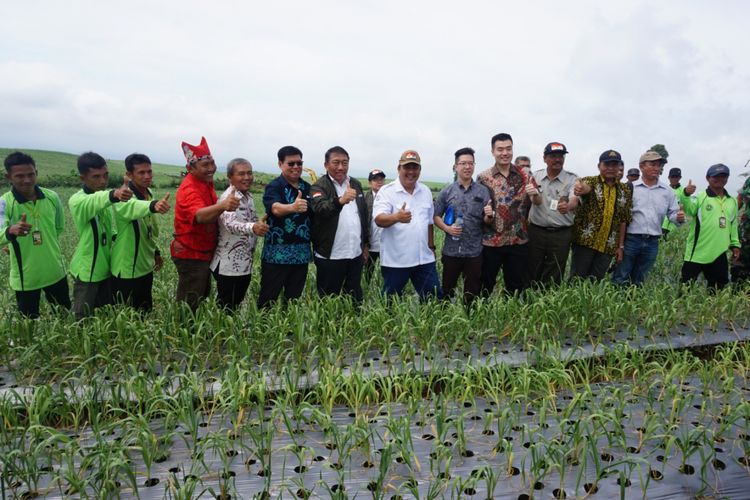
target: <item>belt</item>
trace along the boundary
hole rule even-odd
[[[639,234],[627,233],[626,236],[644,240],[659,239],[661,238],[661,235],[659,235]]]
[[[573,227],[571,226],[549,227],[540,226],[533,223],[530,223],[530,225],[536,228],[549,232],[556,232],[564,230],[570,229]]]

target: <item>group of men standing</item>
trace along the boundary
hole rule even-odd
[[[303,154],[296,146],[284,146],[277,153],[280,175],[266,186],[262,199],[266,215],[259,220],[250,191],[254,179],[251,163],[235,157],[227,166],[228,188],[218,197],[212,181],[217,168],[205,138],[196,146],[182,142],[187,172],[177,191],[171,256],[178,273],[176,298],[194,309],[210,294],[212,273],[217,284],[217,301],[231,311],[241,304],[249,287],[257,237],[264,237],[257,307],[268,307],[282,295],[289,300],[302,295],[310,262],[315,262],[317,290],[320,296],[346,294],[357,304],[363,300],[362,275],[368,280],[379,259],[385,295],[402,295],[409,280],[420,297],[452,297],[462,275],[465,304],[492,293],[502,270],[505,294],[515,294],[530,286],[542,287],[562,283],[572,249],[571,278],[603,279],[614,258],[613,283],[641,285],[655,261],[661,236],[692,217],[680,280],[692,281],[702,272],[711,286],[720,287],[728,283],[728,249],[736,262],[740,254],[738,202],[724,190],[730,171],[723,163],[711,166],[706,173],[707,189],[698,194],[692,181],[682,188],[679,169],[670,169],[668,185],[658,180],[667,160],[651,149],[639,157],[639,172],[628,172],[628,182],[621,182],[624,164],[619,152],[610,149],[599,155],[599,175],[580,178],[564,168],[568,150],[562,142],[549,142],[542,151],[545,168],[531,172],[529,157],[513,158],[513,138],[502,132],[490,140],[495,165],[475,176],[475,151],[469,147],[456,150],[453,167],[456,181],[444,188],[433,202],[431,190],[420,181],[421,157],[415,150],[404,151],[397,164],[397,178],[384,186],[385,173],[377,169],[369,172],[369,191],[348,174],[350,156],[340,145],[325,152],[325,173],[311,185],[302,178]],[[153,215],[170,211],[168,196],[156,201],[150,190],[153,174],[149,157],[136,153],[126,157],[124,183],[109,190],[107,162],[95,152],[83,153],[76,162],[83,187],[70,198],[69,207],[80,238],[69,268],[74,280],[72,305],[58,239],[65,226],[58,194],[36,185],[37,168],[32,157],[18,151],[5,158],[6,175],[12,188],[0,198],[0,245],[8,245],[11,255],[10,283],[16,294],[19,310],[26,316],[37,317],[42,290],[49,301],[72,310],[81,319],[100,306],[120,300],[146,312],[152,308],[153,273],[164,264],[155,242],[159,230]],[[442,253],[442,288],[437,270],[433,226],[445,232]]]

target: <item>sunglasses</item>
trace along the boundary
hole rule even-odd
[[[292,161],[287,163],[287,165],[291,167],[297,166],[301,166],[303,165],[303,161]]]

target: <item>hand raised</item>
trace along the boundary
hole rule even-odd
[[[694,194],[696,190],[696,186],[692,183],[692,179],[690,179],[687,185],[684,189],[684,192],[689,196]]]
[[[407,210],[405,201],[401,208],[396,212],[396,216],[397,222],[404,223],[410,223],[412,218],[411,211]]]
[[[579,196],[583,195],[584,193],[584,187],[582,182],[578,179],[576,179],[574,186],[574,195]]]
[[[491,217],[495,216],[494,215],[494,210],[493,210],[491,201],[484,206],[483,210],[484,216]]]
[[[308,202],[303,196],[302,190],[299,190],[296,198],[292,205],[295,212],[300,213],[305,213],[308,209]]]
[[[268,232],[270,227],[267,223],[268,218],[268,214],[265,214],[260,221],[254,223],[252,229],[253,233],[259,236],[265,236]]]
[[[226,198],[222,201],[224,210],[231,212],[236,211],[240,204],[240,200],[236,196],[236,188],[232,187]]]
[[[156,202],[154,207],[156,212],[162,214],[167,213],[170,209],[169,198],[170,194],[168,192],[163,198]]]
[[[534,186],[533,181],[530,180],[525,186],[524,190],[527,195],[530,196],[535,196],[539,194],[539,192],[538,188]]]
[[[17,236],[24,236],[28,235],[32,227],[32,225],[26,222],[26,215],[24,212],[21,216],[18,222],[10,227],[8,230],[10,234]]]
[[[567,214],[569,211],[568,201],[565,197],[561,197],[558,202],[557,209],[559,213],[563,214]]]
[[[676,221],[679,223],[683,223],[685,220],[685,211],[680,208],[677,213],[676,216]]]
[[[356,198],[357,194],[356,190],[348,186],[342,196],[339,199],[340,203],[343,205],[348,203],[352,201]]]
[[[129,188],[129,177],[127,174],[123,176],[123,184],[119,188],[115,190],[114,195],[115,198],[122,202],[125,202],[132,198],[133,192]]]

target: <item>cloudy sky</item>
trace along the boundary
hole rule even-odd
[[[747,26],[750,4],[742,1],[502,2],[378,1],[254,2],[140,1],[116,2],[31,0],[5,3],[0,42],[0,146],[60,150],[76,153],[92,149],[111,159],[136,151],[148,153],[154,161],[181,164],[180,141],[196,144],[204,134],[221,164],[238,155],[250,159],[258,170],[277,172],[275,153],[281,145],[294,144],[304,151],[306,164],[321,171],[323,152],[332,145],[342,145],[350,152],[352,173],[360,176],[376,166],[393,175],[401,151],[412,147],[422,154],[424,180],[449,180],[454,150],[467,145],[476,148],[480,168],[491,165],[489,137],[502,131],[513,134],[516,154],[531,155],[534,166],[542,167],[542,150],[547,141],[564,141],[570,152],[565,167],[580,174],[594,174],[599,153],[611,147],[621,151],[628,167],[637,166],[638,155],[657,142],[668,146],[671,166],[682,166],[684,179],[691,178],[703,186],[706,167],[723,161],[738,175],[750,157],[750,35]],[[741,185],[735,174],[731,188]]]

